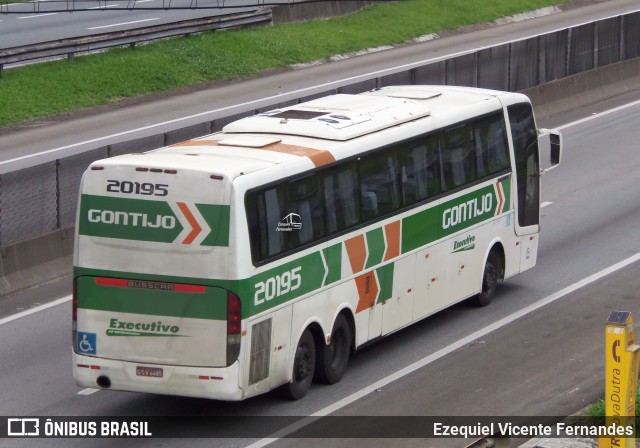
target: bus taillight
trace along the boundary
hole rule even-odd
[[[226,358],[228,366],[234,363],[238,357],[240,349],[241,333],[241,303],[239,297],[235,294],[231,292],[228,292],[227,297],[227,354]]]

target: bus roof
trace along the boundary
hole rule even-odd
[[[398,129],[399,124],[420,122],[420,133],[428,132],[433,129],[471,117],[496,110],[501,107],[496,97],[509,93],[482,89],[445,86],[393,86],[358,94],[342,94],[332,95],[296,105],[266,112],[230,123],[221,132],[183,142],[141,155],[128,155],[112,163],[139,164],[152,161],[146,156],[153,155],[153,164],[176,168],[181,166],[222,175],[231,179],[239,175],[262,170],[280,164],[308,159],[317,167],[352,155],[355,145],[349,144],[374,135],[385,129]],[[398,139],[401,134],[394,134],[393,138]]]

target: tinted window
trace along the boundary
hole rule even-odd
[[[350,227],[358,223],[358,218],[359,214],[358,205],[359,201],[356,201],[357,181],[354,164],[349,164],[345,166],[326,171],[323,177],[323,185],[325,204],[326,226],[327,232],[332,233],[340,231]]]
[[[539,162],[537,138],[537,131],[535,125],[532,108],[529,104],[519,104],[508,107],[515,159],[517,184],[518,220],[520,226],[527,226],[539,224]]]
[[[408,205],[437,195],[440,191],[440,184],[441,170],[439,156],[439,140],[438,136],[429,136],[403,145],[399,150],[400,166],[403,204]]]
[[[386,214],[399,208],[399,192],[398,179],[399,177],[398,168],[393,151],[387,150],[379,153],[366,156],[361,159],[358,164],[358,169],[360,185],[360,204],[362,221],[365,221]]]

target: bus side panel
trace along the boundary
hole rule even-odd
[[[247,323],[248,333],[244,339],[246,344],[243,365],[247,366],[243,373],[243,384],[247,385],[245,396],[254,396],[268,391],[286,382],[290,379],[289,371],[291,363],[290,355],[291,345],[291,324],[292,306],[287,306]]]

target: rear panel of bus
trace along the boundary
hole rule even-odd
[[[146,166],[144,155],[132,155],[113,161],[96,162],[83,177],[77,226],[78,231],[74,264],[74,374],[79,385],[85,386],[232,399],[239,399],[237,363],[240,348],[241,304],[232,281],[226,280],[229,270],[230,206],[231,182],[223,176],[204,171],[184,156],[166,156],[167,160],[154,158],[154,165]]]

